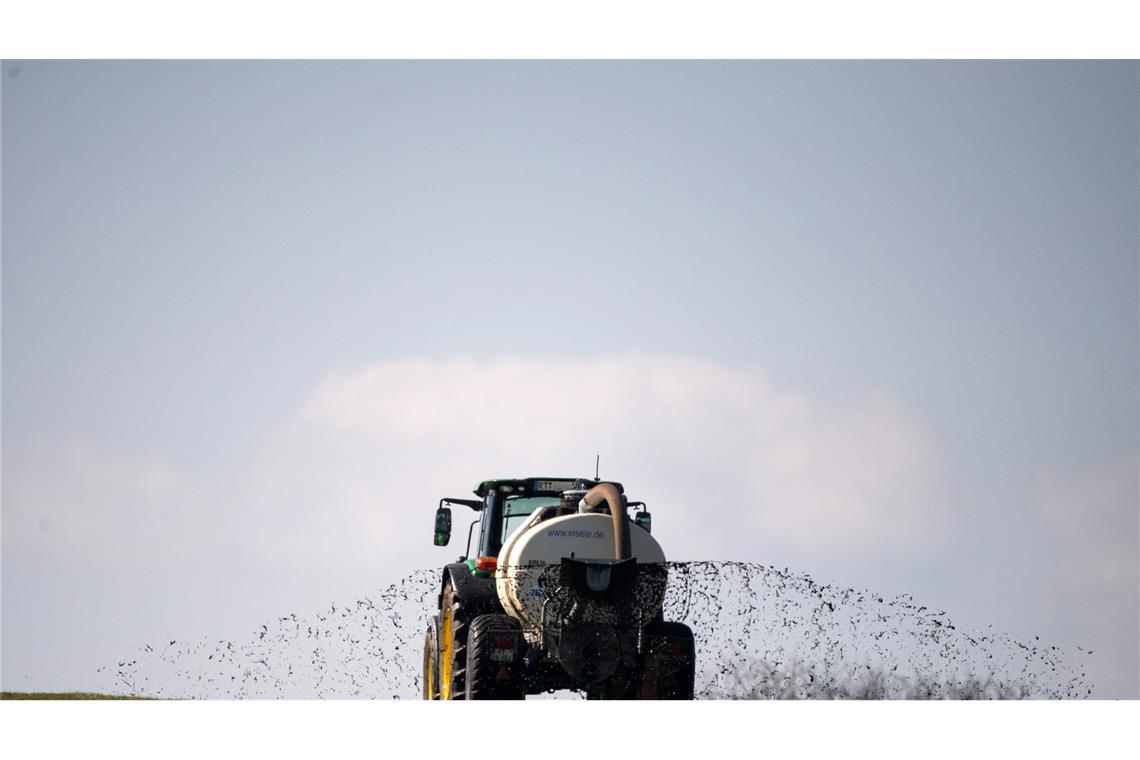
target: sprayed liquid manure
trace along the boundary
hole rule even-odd
[[[697,656],[696,697],[702,699],[1079,698],[1091,695],[1093,687],[1077,659],[1087,651],[1069,652],[1040,641],[1020,641],[992,631],[966,631],[955,626],[943,612],[917,605],[909,596],[888,597],[841,586],[817,584],[808,576],[750,562],[669,562],[664,619],[685,622],[694,630]],[[122,661],[101,669],[109,692],[169,698],[223,699],[328,698],[417,699],[421,694],[422,638],[439,590],[439,570],[418,570],[373,596],[303,615],[292,613],[264,623],[246,641],[173,639],[147,644]]]

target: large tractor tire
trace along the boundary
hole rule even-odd
[[[440,699],[439,678],[439,645],[438,616],[434,616],[430,622],[425,633],[423,660],[423,700],[436,700]]]
[[[449,580],[443,590],[439,628],[439,698],[443,700],[465,700],[466,690],[465,685],[467,661],[467,646],[471,613],[456,594]]]
[[[676,622],[659,622],[646,629],[649,646],[644,668],[641,674],[640,690],[642,699],[673,700],[693,700],[695,688],[695,641],[692,631],[687,625]]]
[[[521,642],[521,625],[516,619],[504,614],[483,614],[472,620],[468,639],[466,677],[466,700],[517,700],[525,698],[525,690],[519,682],[516,662],[521,653],[517,651]],[[503,651],[503,636],[509,637],[515,652],[515,661],[496,661],[494,651]]]

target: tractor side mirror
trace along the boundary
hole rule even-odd
[[[647,532],[651,532],[652,519],[650,513],[645,511],[636,512],[634,519],[635,524],[643,529]]]
[[[437,509],[435,518],[434,541],[434,546],[445,546],[449,543],[451,531],[451,511],[449,507],[441,506]]]

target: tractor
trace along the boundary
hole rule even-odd
[[[448,546],[452,527],[452,506],[469,508],[478,514],[467,530],[467,553],[442,569],[436,610],[426,627],[423,658],[423,698],[430,700],[524,699],[527,695],[562,690],[585,692],[587,699],[693,699],[696,645],[689,626],[664,620],[663,612],[667,575],[664,552],[651,534],[651,516],[643,502],[628,502],[621,483],[581,478],[524,478],[481,481],[474,491],[475,499],[441,498],[435,517],[434,545]]]

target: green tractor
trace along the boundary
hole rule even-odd
[[[627,501],[621,483],[569,478],[528,478],[484,481],[473,491],[477,499],[443,498],[435,515],[434,545],[448,546],[452,524],[451,506],[468,507],[479,515],[468,528],[467,554],[445,566],[441,575],[437,614],[432,615],[425,634],[423,664],[424,699],[523,699],[528,695],[563,689],[584,691],[590,699],[693,699],[695,651],[693,632],[685,624],[664,621],[663,608],[667,576],[664,552],[651,534],[651,518],[643,503]],[[477,552],[470,552],[478,525]]]

